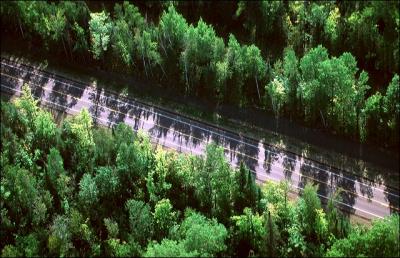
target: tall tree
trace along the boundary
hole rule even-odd
[[[245,166],[243,162],[241,162],[239,169],[234,176],[234,183],[232,189],[233,208],[236,214],[242,214],[245,207],[250,207],[255,213],[258,209],[258,202],[261,197],[258,193],[258,187],[256,184],[254,176],[250,170]]]
[[[168,236],[169,230],[176,224],[177,216],[176,212],[172,210],[174,209],[173,208],[169,199],[161,199],[155,206],[155,208],[153,216],[154,216],[155,228],[157,238],[161,240],[167,236]]]
[[[263,225],[264,223],[263,217],[257,214],[253,214],[250,208],[244,208],[243,215],[237,216],[232,216],[231,219],[233,223],[233,227],[231,228],[232,242],[234,250],[238,256],[249,256],[251,252],[256,255],[261,255],[263,243],[265,236],[265,229]]]
[[[65,143],[65,147],[68,154],[64,156],[64,161],[69,160],[68,166],[70,166],[77,171],[81,175],[86,172],[89,172],[93,170],[93,156],[95,145],[94,146],[92,127],[92,119],[87,109],[83,108],[77,115],[67,119],[64,121],[62,131],[62,138]]]
[[[265,62],[262,57],[259,48],[253,44],[252,45],[245,47],[244,53],[245,59],[245,73],[246,77],[252,80],[254,79],[256,86],[259,103],[261,103],[261,95],[259,87],[259,81],[261,81],[265,76],[267,71],[267,67]]]
[[[129,218],[130,232],[135,240],[142,245],[146,243],[152,237],[153,233],[153,217],[150,211],[150,206],[141,201],[137,201],[129,198],[125,205],[125,209],[127,210]]]
[[[107,51],[110,40],[112,31],[112,23],[109,19],[109,14],[103,11],[99,13],[91,13],[90,16],[89,26],[91,41],[91,50],[95,59],[102,59],[105,51]]]

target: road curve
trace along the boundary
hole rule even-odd
[[[268,180],[279,181],[286,178],[291,184],[293,189],[300,191],[304,188],[306,182],[310,181],[318,185],[318,194],[322,201],[326,201],[336,189],[341,188],[341,201],[336,202],[339,207],[350,212],[368,219],[381,218],[394,212],[399,212],[399,189],[395,189],[385,186],[384,182],[374,182],[354,173],[350,173],[334,168],[275,147],[261,141],[255,141],[246,137],[186,118],[134,100],[125,98],[101,89],[97,89],[85,84],[5,59],[1,60],[1,91],[10,94],[20,95],[23,82],[28,82],[35,97],[41,100],[41,104],[72,114],[77,114],[83,107],[87,108],[96,122],[109,127],[121,122],[128,124],[136,131],[140,129],[148,132],[153,142],[178,151],[198,155],[204,155],[206,144],[214,141],[223,147],[228,161],[235,168],[242,160],[256,176],[257,181],[262,182]]]

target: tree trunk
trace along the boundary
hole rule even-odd
[[[167,79],[168,81],[168,77],[163,68],[161,64],[159,64],[160,67],[163,73],[163,74]]]
[[[260,103],[261,105],[261,99],[259,89],[258,83],[257,76],[255,76],[256,85],[257,87],[257,91]]]
[[[167,53],[166,49],[165,48],[162,40],[160,40],[160,44],[166,56],[168,56]]]
[[[189,87],[189,82],[188,78],[187,65],[186,60],[185,62],[185,70],[186,84],[186,91],[188,91]]]
[[[22,30],[22,28],[20,19],[18,17],[18,22],[21,33],[23,38],[24,38],[23,28]]]
[[[145,61],[144,56],[142,53],[142,59],[145,72],[147,79],[148,77]]]
[[[319,109],[320,113],[323,123],[323,124],[326,129],[326,123],[323,115],[321,109],[320,111]]]
[[[68,34],[67,42],[68,48],[70,55],[71,61],[73,61],[73,56],[71,46],[71,38],[69,32],[68,32],[67,36]]]
[[[66,49],[63,37],[61,37],[64,50],[66,57],[67,59],[68,57],[68,53]]]

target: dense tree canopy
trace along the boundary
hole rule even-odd
[[[373,141],[394,147],[398,145],[399,112],[394,106],[399,94],[398,74],[399,8],[397,1],[383,2],[368,1],[360,2],[343,2],[273,1],[226,3],[179,2],[173,3],[117,3],[100,6],[90,2],[4,2],[1,7],[2,23],[29,44],[40,41],[50,50],[76,61],[88,58],[93,65],[99,64],[102,69],[134,74],[161,83],[164,87],[177,89],[176,94],[196,96],[213,103],[242,106],[257,106],[273,112],[277,116],[289,116],[314,127],[322,127],[350,137],[356,136],[362,141]],[[214,16],[217,7],[227,11]],[[380,102],[379,93],[384,97]]]

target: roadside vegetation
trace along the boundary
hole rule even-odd
[[[393,215],[381,220],[374,221],[371,226],[350,224],[347,215],[336,208],[333,198],[326,205],[321,204],[316,188],[308,183],[298,199],[289,198],[289,184],[268,182],[262,185],[256,184],[253,174],[242,164],[234,170],[225,159],[223,149],[215,144],[208,145],[204,156],[197,157],[164,150],[158,146],[152,145],[148,136],[142,132],[136,133],[126,124],[119,124],[112,128],[94,127],[89,113],[85,108],[74,116],[69,116],[58,126],[49,111],[39,108],[28,87],[24,84],[22,96],[10,102],[1,102],[1,122],[0,163],[2,169],[0,207],[1,224],[0,247],[2,257],[19,256],[223,256],[227,255],[248,256],[325,256],[330,257],[347,256],[399,256],[399,215]]]
[[[358,2],[297,2],[293,1],[234,2],[222,4],[181,2],[141,3],[117,3],[17,1],[1,3],[2,33],[19,39],[34,48],[42,47],[49,52],[77,63],[84,62],[104,70],[130,74],[157,82],[183,96],[192,96],[209,101],[215,105],[223,104],[241,107],[257,107],[273,114],[292,118],[311,127],[320,128],[351,138],[374,143],[394,149],[399,148],[399,114],[400,110],[399,71],[399,7],[399,2],[362,1]]]

